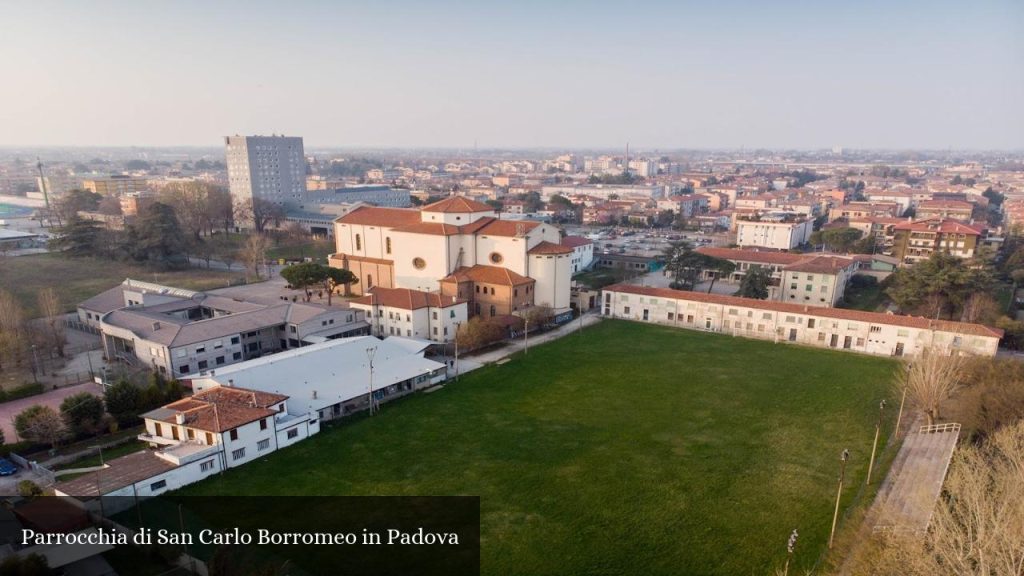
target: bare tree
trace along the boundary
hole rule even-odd
[[[52,287],[47,287],[40,292],[38,296],[39,309],[47,325],[46,337],[49,346],[57,350],[59,356],[63,358],[65,354],[65,347],[67,343],[66,327],[63,321],[64,312],[60,298]]]
[[[247,239],[241,253],[241,258],[253,272],[258,280],[261,278],[260,267],[265,261],[266,253],[270,246],[270,240],[266,235],[259,233],[252,233]]]
[[[907,395],[916,407],[924,413],[930,425],[935,423],[940,416],[941,405],[961,386],[965,372],[965,357],[948,351],[930,347],[924,349],[915,357],[910,359],[906,369],[898,380],[898,388],[902,391],[905,387]]]
[[[18,301],[8,292],[0,290],[0,369],[11,363],[20,366],[24,358],[24,314]]]
[[[216,187],[210,183],[199,181],[190,181],[170,184],[161,192],[161,201],[172,207],[182,227],[189,232],[193,239],[198,240],[204,232],[208,231],[212,228],[213,216],[211,208],[211,191]]]

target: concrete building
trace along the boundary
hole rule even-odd
[[[393,188],[389,186],[375,185],[354,185],[345,187],[311,190],[306,191],[301,208],[309,210],[311,205],[350,204],[360,202],[376,206],[393,207],[401,208],[411,206],[410,190],[403,188]]]
[[[106,196],[116,196],[143,191],[147,189],[147,178],[143,177],[135,177],[128,175],[113,175],[105,177],[97,177],[83,178],[82,183],[82,188],[89,191]]]
[[[919,203],[915,214],[915,218],[920,220],[929,219],[951,219],[966,223],[970,223],[974,213],[975,206],[970,202],[954,200],[932,200]]]
[[[401,288],[385,288],[377,286],[370,289],[368,294],[350,302],[351,308],[363,311],[371,326],[371,334],[382,337],[389,336],[401,336],[447,343],[455,338],[458,325],[468,319],[468,311],[467,300],[454,297],[446,297],[438,293],[425,292]]]
[[[236,205],[244,205],[257,198],[280,205],[302,203],[306,189],[306,165],[302,138],[281,136],[236,136],[225,137],[226,155],[229,187],[233,201]]]
[[[961,258],[973,258],[984,233],[982,229],[951,219],[928,219],[902,223],[894,226],[893,256],[899,259],[902,265],[911,265],[922,260],[927,260],[935,251],[942,251]]]
[[[883,356],[915,356],[928,347],[982,356],[995,356],[1003,331],[981,325],[837,308],[827,308],[695,292],[617,284],[602,290],[602,312],[605,316],[731,335]]]
[[[453,196],[424,207],[420,210],[371,207],[360,208],[338,219],[335,224],[335,239],[338,252],[329,258],[330,266],[351,270],[360,280],[348,288],[360,296],[375,286],[441,293],[468,301],[471,315],[475,314],[477,298],[489,301],[481,309],[486,312],[495,303],[495,310],[521,311],[523,306],[546,305],[558,310],[568,308],[573,248],[560,244],[560,231],[552,225],[534,221],[500,220],[492,207],[463,197]],[[508,298],[498,304],[483,296],[484,283],[491,297],[505,292]]]
[[[594,257],[594,242],[586,238],[578,236],[567,236],[562,239],[562,244],[573,248],[572,265],[572,273],[576,273],[589,268],[593,261]]]
[[[78,311],[79,320],[100,330],[106,357],[129,364],[146,366],[169,377],[177,377],[204,370],[217,368],[285,350],[297,348],[335,338],[366,334],[369,330],[363,311],[284,300],[257,301],[224,295],[183,290],[128,279],[120,285],[80,304]]]
[[[431,342],[399,337],[389,337],[383,340],[367,336],[327,342],[239,364],[192,379],[192,387],[199,392],[234,386],[287,397],[288,414],[305,415],[320,421],[332,420],[368,408],[371,389],[376,404],[385,402],[443,382],[447,376],[446,365],[424,357],[424,352]]]
[[[768,213],[752,218],[737,218],[737,244],[741,246],[751,246],[783,250],[793,249],[808,242],[813,231],[813,220],[790,214],[778,214]]]

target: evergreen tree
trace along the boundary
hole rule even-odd
[[[135,253],[136,259],[149,262],[164,269],[181,268],[187,266],[186,244],[182,236],[182,231],[173,209],[165,204],[157,202],[150,205],[143,213],[134,229],[135,239]]]

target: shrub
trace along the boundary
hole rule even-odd
[[[31,480],[22,480],[16,485],[20,496],[27,498],[32,498],[43,494],[43,489]]]

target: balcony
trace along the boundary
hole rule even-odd
[[[141,441],[164,446],[176,445],[176,444],[180,443],[180,440],[151,435],[150,433],[146,432],[138,435],[137,439]]]

